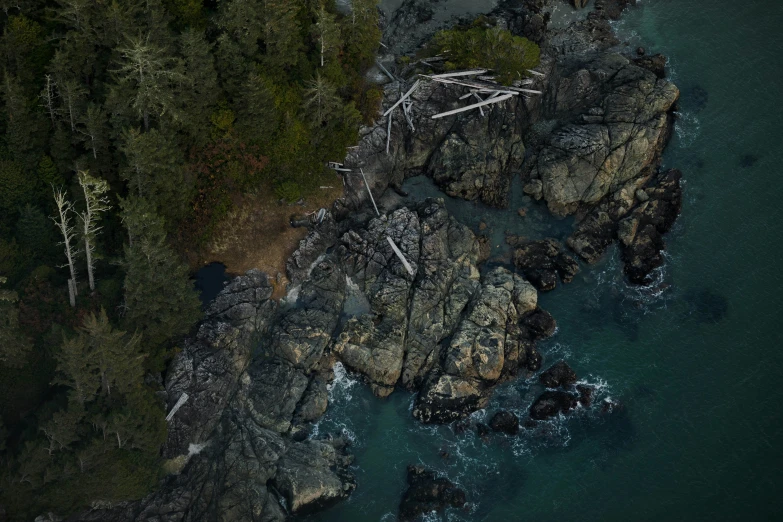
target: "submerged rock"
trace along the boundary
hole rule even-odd
[[[463,507],[466,502],[466,496],[464,491],[445,478],[436,476],[433,472],[422,467],[412,465],[408,467],[407,476],[408,488],[404,493],[400,504],[398,520],[403,521],[412,521],[424,514],[432,512],[440,512],[449,507]]]

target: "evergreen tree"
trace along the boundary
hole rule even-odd
[[[98,105],[93,103],[89,103],[85,112],[76,129],[82,137],[81,139],[87,149],[88,149],[94,160],[98,159],[99,153],[102,155],[106,153],[106,115],[102,108]]]
[[[56,354],[57,366],[57,373],[53,383],[70,387],[69,396],[70,401],[82,406],[91,401],[96,397],[100,384],[100,378],[95,370],[90,347],[87,337],[83,334],[70,338],[64,336],[60,351]]]
[[[0,160],[0,210],[4,215],[4,217],[14,214],[22,206],[34,199],[36,186],[35,179],[27,174],[19,163],[15,161],[4,160]]]
[[[217,19],[218,26],[236,45],[237,50],[246,58],[254,58],[259,52],[258,44],[264,34],[264,9],[260,0],[228,0],[221,3]]]
[[[319,125],[327,120],[330,115],[341,107],[341,101],[333,85],[318,73],[315,78],[307,83],[307,88],[304,92],[304,107],[308,114],[308,116],[315,125]]]
[[[193,196],[193,183],[186,175],[182,152],[172,138],[154,129],[144,133],[132,128],[123,133],[123,141],[121,149],[125,156],[127,165],[121,170],[121,176],[128,182],[129,190],[139,197],[150,200],[155,206],[158,212],[174,224],[187,213],[187,205]]]
[[[32,343],[19,327],[17,302],[18,296],[16,292],[0,288],[0,363],[6,366],[15,367],[20,367],[24,365],[32,348]],[[0,284],[4,284],[8,280],[0,275]]]
[[[123,202],[123,220],[133,241],[125,249],[123,264],[126,274],[124,284],[125,313],[124,322],[128,329],[141,332],[149,346],[163,348],[170,339],[185,334],[200,317],[200,301],[188,274],[188,267],[181,262],[175,253],[167,243],[162,219],[153,217],[145,223],[152,213],[149,206],[132,200]],[[162,349],[156,355],[164,355]]]
[[[276,105],[275,86],[271,80],[257,73],[251,73],[243,89],[243,94],[237,107],[238,117],[237,128],[243,137],[252,142],[266,144],[273,136],[280,126],[280,115]]]
[[[115,71],[118,83],[130,92],[131,96],[130,104],[142,122],[146,131],[150,129],[151,117],[161,117],[166,115],[173,120],[178,120],[181,116],[180,105],[175,95],[178,85],[187,81],[181,70],[181,61],[170,55],[168,49],[152,40],[149,34],[144,37],[129,38],[126,44],[119,48],[119,66]]]
[[[104,309],[101,310],[99,315],[91,314],[86,318],[79,334],[84,337],[88,347],[90,361],[98,378],[103,395],[109,397],[114,393],[126,395],[132,392],[143,383],[143,355],[140,351],[140,342],[141,338],[139,334],[129,335],[112,327]]]
[[[53,246],[56,241],[52,233],[51,223],[43,212],[39,207],[28,204],[21,211],[15,227],[15,236],[19,245],[25,253],[29,260],[48,260],[51,256],[53,250]]]
[[[263,36],[265,48],[265,55],[270,66],[277,68],[290,69],[303,57],[304,41],[299,16],[302,6],[300,0],[264,0],[264,11]]]
[[[213,56],[213,45],[207,41],[203,31],[191,28],[183,33],[180,38],[180,47],[184,60],[186,76],[190,79],[189,83],[183,85],[184,89],[181,95],[186,113],[183,119],[183,123],[191,136],[200,144],[206,143],[210,136],[210,116],[213,112],[217,104],[220,91]]]
[[[336,16],[327,10],[326,6],[323,0],[319,0],[315,9],[315,16],[316,22],[313,26],[313,34],[315,42],[319,49],[320,55],[320,67],[324,67],[327,62],[331,63],[337,60],[342,46],[342,42],[339,27],[336,21]]]
[[[45,134],[46,122],[42,113],[32,110],[30,99],[18,79],[6,73],[4,81],[4,95],[6,123],[5,134],[5,143],[13,159],[23,168],[33,172],[43,149],[43,138]]]

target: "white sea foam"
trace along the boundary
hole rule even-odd
[[[343,364],[339,361],[333,366],[334,376],[333,381],[327,385],[329,403],[338,402],[349,402],[352,398],[351,390],[358,382],[358,380],[350,376]]]
[[[674,126],[676,134],[680,141],[679,145],[681,149],[687,149],[694,143],[701,133],[701,126],[700,121],[694,113],[688,112],[676,112],[677,118]]]

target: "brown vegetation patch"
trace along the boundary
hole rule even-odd
[[[188,261],[194,270],[207,263],[218,261],[226,265],[228,274],[241,274],[252,268],[260,269],[268,275],[275,289],[274,298],[283,297],[288,282],[285,272],[285,263],[307,234],[307,228],[295,228],[290,225],[290,216],[308,214],[323,208],[330,208],[333,202],[343,195],[343,185],[339,176],[333,175],[322,186],[329,188],[320,188],[299,203],[287,204],[277,199],[271,190],[252,195],[244,196],[235,201],[234,207],[216,227],[212,239],[198,252],[187,252]]]

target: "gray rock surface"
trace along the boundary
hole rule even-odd
[[[501,267],[492,270],[483,278],[481,288],[474,296],[465,317],[460,323],[448,346],[443,352],[440,365],[432,371],[425,381],[414,407],[413,415],[424,422],[448,422],[462,417],[486,405],[494,385],[511,375],[526,359],[527,347],[524,341],[528,338],[526,330],[519,325],[522,316],[537,309],[537,294],[534,288],[521,277]],[[517,363],[515,367],[507,365],[505,359],[507,353],[512,354]]]

